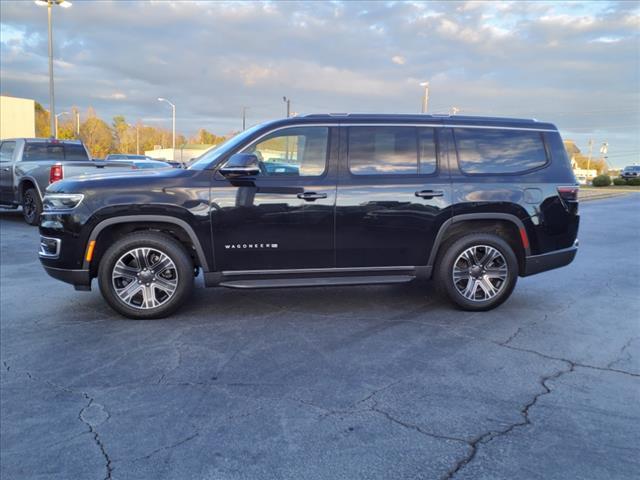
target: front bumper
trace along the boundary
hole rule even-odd
[[[57,268],[44,265],[43,266],[46,272],[52,277],[58,280],[74,285],[76,290],[90,290],[91,286],[91,280],[89,270],[80,269],[80,270]]]
[[[574,246],[567,248],[539,255],[534,255],[525,257],[523,277],[562,267],[571,263],[574,259],[578,250],[578,240],[576,240]]]

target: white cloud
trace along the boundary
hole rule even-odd
[[[392,62],[398,65],[403,65],[406,63],[406,59],[404,56],[396,55],[391,58],[391,60]]]

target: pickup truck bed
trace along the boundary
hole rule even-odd
[[[0,205],[11,208],[22,206],[25,219],[29,224],[38,225],[42,209],[42,199],[47,186],[54,181],[77,176],[105,172],[131,170],[132,166],[125,162],[114,161],[92,160],[83,144],[78,141],[21,138],[23,139],[5,139],[0,144]]]

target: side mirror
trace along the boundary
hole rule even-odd
[[[238,153],[231,156],[227,162],[220,168],[219,173],[229,179],[252,177],[260,174],[259,161],[256,155],[247,153]]]

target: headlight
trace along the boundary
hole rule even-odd
[[[81,194],[45,194],[43,201],[43,206],[44,210],[70,210],[78,206],[82,201],[85,195]]]

